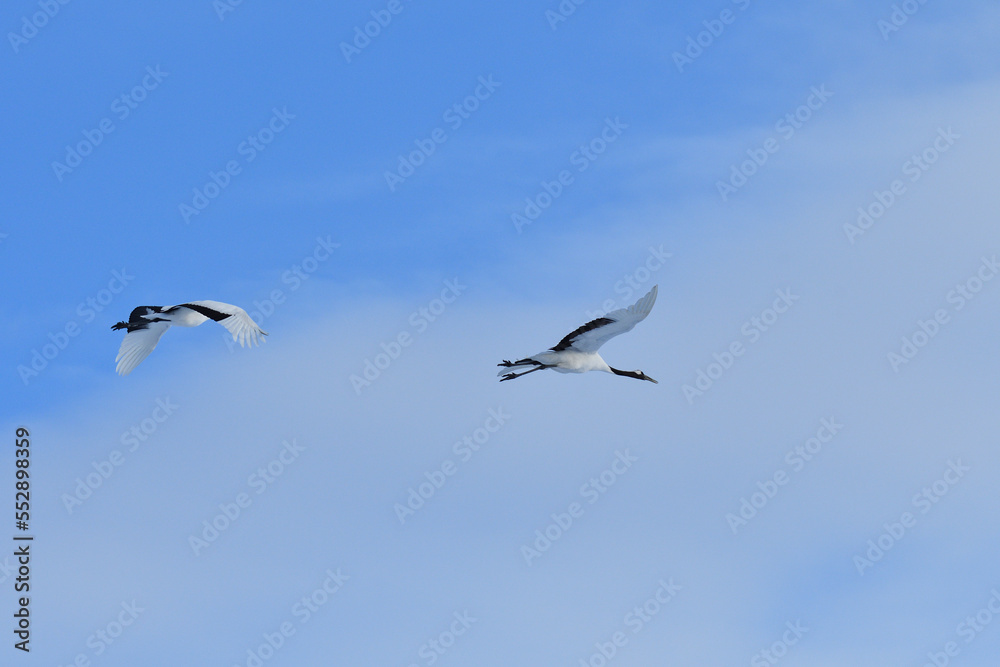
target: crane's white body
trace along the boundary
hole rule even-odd
[[[640,371],[623,371],[610,367],[598,353],[598,349],[611,338],[631,330],[639,322],[646,318],[656,300],[658,286],[654,286],[648,293],[631,306],[611,312],[580,327],[565,337],[553,348],[514,362],[505,361],[499,365],[506,368],[497,374],[503,377],[501,381],[513,379],[529,372],[550,368],[561,373],[582,373],[590,371],[601,371],[657,382]],[[517,374],[518,369],[525,371]]]
[[[582,373],[590,371],[597,371],[612,372],[609,365],[605,361],[597,352],[588,353],[570,349],[557,352],[550,350],[533,355],[530,359],[537,361],[544,365],[549,367],[558,372],[565,373]],[[497,375],[502,375],[506,372],[502,372]]]
[[[192,327],[197,326],[211,319],[218,322],[232,333],[234,341],[239,342],[241,346],[257,344],[267,335],[244,310],[236,306],[215,301],[206,300],[165,307],[143,306],[133,309],[128,322],[119,322],[111,328],[117,330],[124,328],[128,331],[121,344],[116,360],[116,372],[121,375],[127,375],[151,353],[166,330],[172,326]]]

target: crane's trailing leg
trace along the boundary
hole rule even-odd
[[[514,362],[508,360],[504,360],[500,363],[496,365],[499,367],[514,367],[535,365],[536,366],[545,366],[542,362],[529,358],[525,358]]]
[[[540,364],[530,370],[520,373],[515,373],[513,372],[504,374],[500,381],[503,381],[517,378],[535,371],[541,370],[553,367],[544,364]],[[511,364],[512,366],[515,364]]]
[[[539,370],[552,367],[534,359],[529,358],[525,358],[514,362],[505,360],[497,366],[509,368],[519,368],[535,366],[529,370],[519,373],[511,372],[503,374],[500,381],[509,380]]]
[[[512,362],[508,360],[504,360],[496,366],[503,367],[512,367],[524,365],[542,365],[541,362],[528,358],[527,358]]]

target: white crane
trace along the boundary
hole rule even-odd
[[[544,352],[513,362],[505,360],[498,365],[510,370],[500,370],[501,381],[510,380],[535,371],[551,368],[562,373],[580,373],[597,370],[657,383],[653,378],[647,376],[641,371],[624,371],[610,367],[597,352],[602,345],[613,337],[629,331],[649,314],[657,296],[657,286],[654,286],[648,293],[628,308],[612,311],[603,317],[592,320],[567,335],[555,346]],[[514,371],[525,368],[530,369],[519,373]]]
[[[112,330],[128,329],[116,358],[118,375],[127,375],[152,352],[159,340],[170,326],[195,327],[210,319],[219,323],[232,333],[234,341],[238,341],[242,348],[246,343],[257,344],[268,334],[259,328],[246,311],[236,306],[215,301],[196,301],[167,307],[153,306],[139,306],[132,311],[128,322],[121,321],[112,326]]]

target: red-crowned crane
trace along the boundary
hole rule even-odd
[[[657,296],[657,286],[631,306],[610,312],[603,317],[595,319],[583,325],[566,336],[555,346],[544,352],[513,362],[505,360],[498,365],[510,370],[500,370],[501,381],[510,380],[536,371],[550,368],[562,373],[580,373],[597,370],[656,383],[658,382],[641,371],[624,371],[609,366],[597,352],[602,345],[613,337],[629,331],[649,314]],[[529,369],[519,373],[519,369]]]
[[[259,328],[246,311],[236,306],[215,301],[196,301],[167,307],[151,306],[139,306],[132,311],[128,322],[121,321],[112,326],[112,330],[128,329],[116,358],[118,375],[127,375],[151,353],[166,330],[172,326],[194,327],[211,320],[218,322],[232,333],[234,341],[238,341],[241,347],[248,343],[259,344],[267,334]]]

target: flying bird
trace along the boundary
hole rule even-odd
[[[152,352],[159,340],[170,326],[195,327],[210,319],[219,323],[232,333],[234,341],[238,341],[242,347],[248,343],[257,344],[268,334],[259,328],[246,311],[236,306],[215,301],[196,301],[178,305],[165,307],[155,306],[139,306],[132,311],[128,322],[121,321],[112,326],[112,330],[128,329],[116,358],[118,375],[127,375]]]
[[[609,366],[597,352],[602,345],[613,337],[629,331],[649,314],[656,299],[658,286],[654,286],[648,293],[628,308],[612,311],[603,317],[595,319],[581,326],[566,336],[555,346],[544,352],[513,362],[506,360],[497,365],[512,370],[503,370],[498,373],[502,381],[509,380],[540,370],[551,368],[562,373],[580,373],[596,370],[658,383],[641,371],[624,371]],[[514,371],[528,369],[519,373]]]

